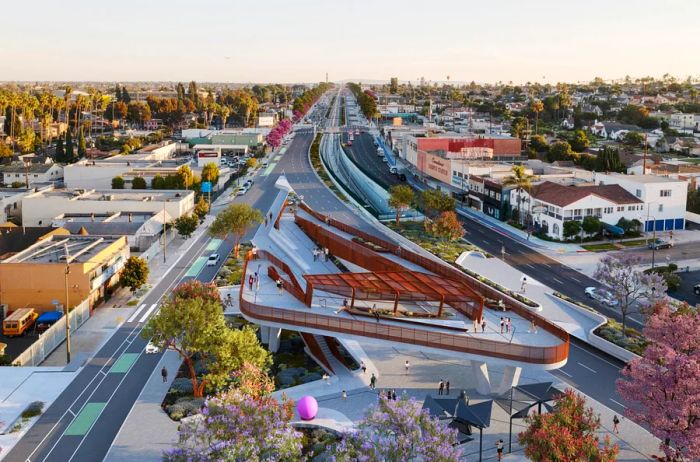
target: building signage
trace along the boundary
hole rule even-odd
[[[219,153],[215,151],[201,151],[198,153],[198,157],[201,158],[215,158],[219,157]]]
[[[462,159],[474,159],[493,158],[493,149],[486,147],[463,147],[458,154],[457,158]]]

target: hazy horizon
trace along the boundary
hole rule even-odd
[[[387,81],[391,77],[415,83],[421,77],[430,82],[450,82],[507,83],[539,82],[544,83],[589,81],[598,76],[606,80],[670,74],[683,80],[690,75],[697,79],[700,68],[692,58],[693,44],[697,42],[697,19],[700,15],[700,2],[681,1],[541,1],[524,4],[515,0],[496,0],[485,5],[452,0],[427,4],[413,0],[384,2],[321,0],[242,2],[235,6],[219,0],[203,0],[195,4],[181,0],[141,2],[125,0],[118,4],[66,0],[62,2],[14,3],[3,6],[8,19],[0,30],[1,81],[150,82],[195,81],[217,83],[310,83],[324,80],[327,72],[330,81]]]

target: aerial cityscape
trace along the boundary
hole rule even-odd
[[[220,0],[99,3],[70,0],[37,5],[28,2],[3,5],[0,59],[0,462],[252,461],[377,462],[511,461],[516,462],[700,461],[700,68],[692,54],[699,30],[700,5],[690,1],[457,2],[371,1],[225,2]]]

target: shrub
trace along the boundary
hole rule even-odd
[[[632,328],[625,328],[625,335],[623,333],[621,324],[613,320],[608,320],[608,322],[594,331],[595,334],[608,341],[629,351],[641,356],[643,354],[647,344],[646,340],[640,332]]]
[[[173,382],[171,386],[170,392],[181,396],[188,395],[193,395],[193,390],[192,383],[190,378],[176,378]]]
[[[40,401],[34,401],[28,405],[26,409],[22,412],[21,417],[24,419],[28,419],[39,415],[43,412],[44,403]]]

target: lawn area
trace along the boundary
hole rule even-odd
[[[623,241],[618,243],[622,245],[622,246],[627,247],[645,246],[647,244],[647,240],[645,239],[635,239],[637,240]]]
[[[598,244],[582,245],[582,248],[589,251],[597,252],[604,251],[613,250],[617,249],[616,245],[612,243],[601,243],[603,244]]]
[[[398,227],[393,221],[385,224],[390,228],[442,259],[450,263],[454,263],[457,258],[462,253],[466,251],[476,251],[484,253],[487,257],[491,256],[478,247],[461,240],[447,243],[426,233],[422,221],[414,221],[402,222]]]

